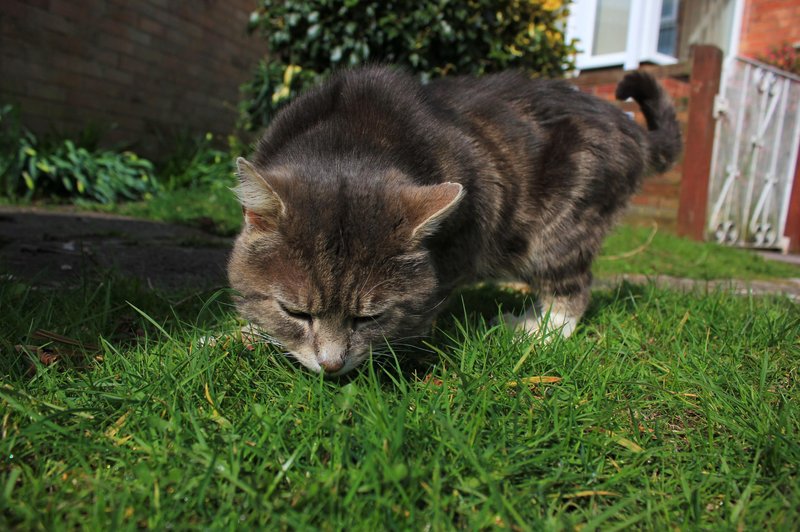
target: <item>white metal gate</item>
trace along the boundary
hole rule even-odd
[[[707,233],[710,239],[728,245],[747,247],[786,249],[788,243],[784,235],[800,137],[800,78],[750,59],[736,58],[727,65],[719,94],[715,103],[714,115],[717,120],[709,188],[709,200]]]

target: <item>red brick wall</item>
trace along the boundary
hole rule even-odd
[[[158,149],[157,139],[181,131],[229,133],[234,125],[239,84],[246,80],[257,61],[265,52],[264,40],[246,33],[247,20],[256,0],[2,0],[0,7],[0,102],[11,102],[21,106],[23,123],[36,132],[73,132],[92,124],[105,128],[113,125],[105,140],[109,143],[127,142],[148,154]]]
[[[676,225],[682,166],[682,157],[675,166],[666,173],[647,177],[643,183],[640,193],[633,197],[628,212],[628,218],[636,222],[646,222],[655,221],[668,230],[674,230]],[[690,94],[688,79],[688,63],[667,67],[644,67],[660,81],[673,100],[685,139],[686,127],[688,119],[688,103]],[[600,71],[585,71],[577,78],[571,81],[582,90],[611,101],[615,101],[614,94],[617,84],[625,74],[620,68]],[[644,126],[644,118],[637,104],[632,101],[619,104],[622,109],[634,113],[634,118]]]
[[[800,44],[800,2],[796,0],[746,0],[742,23],[739,54],[751,58],[757,58],[761,55],[765,55],[773,48],[788,42],[791,45]]]

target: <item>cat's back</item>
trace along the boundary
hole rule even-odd
[[[427,99],[434,105],[449,110],[453,117],[477,117],[512,126],[522,121],[532,121],[545,128],[552,123],[579,118],[585,127],[598,127],[603,129],[612,124],[616,127],[628,125],[625,116],[615,105],[582,92],[565,80],[534,78],[520,71],[508,71],[479,77],[465,76],[438,79],[424,88]]]
[[[381,66],[338,71],[330,79],[297,98],[277,115],[261,140],[256,153],[263,164],[272,163],[279,157],[299,153],[322,155],[326,153],[346,153],[352,155],[364,155],[404,147],[422,148],[419,142],[432,127],[430,114],[426,108],[420,85],[414,78],[400,70]]]

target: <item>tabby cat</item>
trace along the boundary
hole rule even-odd
[[[532,79],[516,71],[475,78],[447,78],[422,86],[411,76],[389,67],[367,67],[342,72],[293,101],[276,116],[258,145],[251,162],[238,158],[239,185],[236,189],[246,219],[229,261],[229,279],[238,296],[237,309],[256,329],[313,371],[336,375],[350,371],[370,356],[372,347],[426,334],[448,295],[457,286],[481,280],[513,280],[528,283],[540,295],[536,304],[521,316],[506,316],[506,322],[530,334],[545,325],[570,336],[587,305],[591,278],[590,267],[603,238],[645,174],[665,171],[676,160],[682,144],[673,106],[658,83],[648,73],[631,72],[617,85],[616,98],[637,100],[647,121],[647,132],[614,105],[578,91],[565,81]]]

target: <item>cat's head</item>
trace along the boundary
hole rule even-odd
[[[243,206],[245,225],[235,244],[229,264],[229,280],[238,293],[237,306],[241,314],[305,366],[317,372],[340,376],[368,358],[372,349],[385,349],[387,340],[404,343],[426,333],[443,300],[432,258],[423,243],[455,208],[464,194],[461,184],[453,183],[424,186],[409,185],[396,169],[377,170],[367,165],[312,170],[306,167],[257,168],[242,158],[237,161],[240,184],[235,190]],[[302,173],[326,173],[322,176],[298,175]]]

